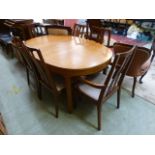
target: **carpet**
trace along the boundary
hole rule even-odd
[[[103,105],[102,112],[102,130],[98,131],[96,128],[97,123],[96,114],[96,107],[90,104],[84,99],[77,103],[77,107],[72,114],[68,114],[66,110],[66,97],[65,92],[61,95],[60,114],[58,119],[55,118],[53,114],[54,110],[53,98],[47,90],[43,90],[43,100],[41,101],[37,98],[36,91],[27,85],[26,75],[25,70],[19,63],[16,59],[10,59],[4,56],[4,53],[0,52],[0,69],[1,73],[0,84],[0,111],[2,114],[8,133],[12,135],[67,135],[113,135],[120,134],[118,135],[131,134],[155,134],[155,125],[154,121],[155,115],[155,106],[149,102],[139,97],[135,96],[134,99],[129,96],[129,92],[125,90],[122,90],[121,99],[121,106],[119,110],[116,109],[116,94],[111,98]]]

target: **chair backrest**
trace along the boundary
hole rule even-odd
[[[72,29],[70,27],[58,25],[48,25],[44,28],[46,29],[46,34],[57,35],[71,35]]]
[[[29,53],[31,60],[32,58],[32,62],[33,62],[38,74],[40,80],[46,87],[50,88],[51,92],[52,90],[55,95],[57,94],[57,91],[55,83],[52,77],[52,74],[49,72],[48,67],[45,63],[45,62],[40,50],[38,49],[28,47],[24,46],[27,48],[27,52]]]
[[[87,19],[86,22],[87,23],[86,30],[86,38],[88,39],[89,38],[90,28],[91,27],[93,26],[98,27],[102,27],[102,23],[100,19]]]
[[[53,78],[52,80],[52,76],[47,68],[47,66],[44,61],[43,57],[39,49],[31,48],[26,46],[19,38],[15,38],[14,41],[15,45],[19,47],[22,54],[25,62],[27,66],[28,65],[31,68],[37,77],[38,80],[40,81],[52,91],[56,96],[57,92],[56,86],[55,84]]]
[[[94,26],[91,26],[90,29],[90,33],[88,35],[88,39],[93,40],[97,42],[102,44],[104,41],[104,32],[105,32],[103,28],[98,27]]]
[[[42,24],[36,23],[32,23],[30,24],[26,24],[27,30],[28,28],[29,38],[33,38],[38,36],[45,35],[45,34],[44,30],[45,32],[44,28],[45,30],[44,26],[40,25]]]
[[[151,63],[151,50],[143,47],[137,47],[135,51],[135,55],[131,64],[126,74],[126,75],[131,76],[139,76],[143,75],[146,71],[147,68],[148,70]],[[120,43],[115,43],[114,46],[114,51],[115,53],[119,52],[123,52],[122,53],[126,51],[127,50],[128,50],[133,46],[131,45]],[[146,69],[142,68],[145,66]]]
[[[112,95],[115,90],[117,90],[118,87],[121,87],[121,85],[125,76],[125,75],[129,68],[132,62],[135,52],[136,47],[135,46],[133,47],[129,50],[126,50],[128,51],[121,53],[123,52],[119,52],[115,54],[115,58],[114,59],[111,67],[106,79],[105,80],[103,89],[101,91],[99,98],[99,100],[102,100],[103,97],[107,97]],[[122,62],[122,63],[120,66],[119,63],[120,59]]]
[[[82,37],[80,38],[84,37],[86,26],[87,25],[75,24],[74,25],[72,35],[75,36]]]
[[[88,26],[93,26],[102,27],[102,23],[100,19],[87,19],[87,21],[86,21]]]
[[[43,23],[54,25],[64,25],[64,20],[62,19],[43,19]]]
[[[12,42],[12,44],[13,48],[19,57],[19,59],[23,59],[21,60],[27,69],[31,69],[32,70],[37,74],[35,68],[34,70],[34,65],[32,61],[29,57],[29,53],[28,55],[27,52],[24,51],[27,51],[27,47],[26,49],[22,41],[19,37],[13,37]]]
[[[37,36],[36,26],[33,22],[32,24],[28,24],[26,25],[28,29],[30,39],[31,38],[33,38]]]
[[[45,26],[43,24],[39,23],[34,23],[34,26],[35,32],[37,36],[41,36],[46,34],[45,30]]]
[[[17,46],[16,43],[15,38],[17,37],[13,37],[12,41],[11,45],[12,43],[12,49],[16,57],[19,61],[20,62],[22,62],[20,63],[26,66],[26,63],[24,57],[23,58],[21,47]]]

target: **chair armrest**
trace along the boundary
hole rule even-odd
[[[86,79],[84,79],[84,76],[83,78],[82,76],[78,78],[79,81],[86,84],[96,88],[102,89],[100,88],[106,87],[104,85],[95,83]]]

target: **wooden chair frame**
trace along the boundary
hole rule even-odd
[[[81,77],[79,78],[80,82],[76,87],[79,92],[84,95],[92,99],[97,107],[98,121],[98,130],[101,130],[101,114],[102,104],[116,92],[117,92],[117,108],[119,108],[120,104],[120,99],[121,87],[123,80],[130,65],[132,61],[134,56],[134,52],[136,47],[132,47],[131,49],[125,52],[116,54],[110,70],[108,74],[103,83],[98,84],[86,79],[86,78]],[[91,87],[95,88],[96,90],[100,90],[99,96],[97,99],[93,98],[83,90],[81,88],[81,84],[88,85]],[[118,64],[120,60],[122,61],[122,65],[119,65],[119,68],[118,65]]]

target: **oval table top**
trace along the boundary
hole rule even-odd
[[[112,51],[106,47],[101,44],[97,43],[93,41],[82,38],[70,36],[61,36],[45,35],[47,36],[42,36],[34,38],[31,39],[26,41],[25,43],[27,46],[35,48],[40,49],[46,64],[55,72],[56,72],[65,76],[75,76],[91,74],[101,70],[105,68],[109,62],[112,56]]]

